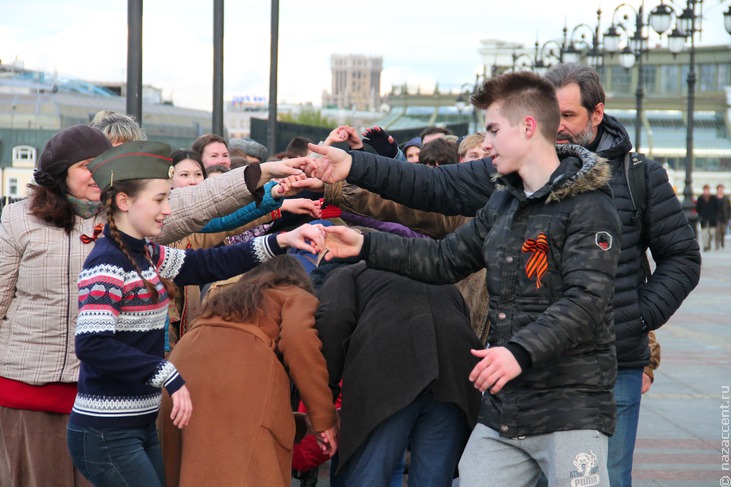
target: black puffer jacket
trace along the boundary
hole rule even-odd
[[[644,220],[642,239],[637,223],[633,220],[634,212],[624,168],[625,155],[633,148],[628,134],[622,125],[614,118],[605,114],[601,127],[603,132],[596,153],[609,160],[613,171],[611,185],[622,225],[622,251],[616,277],[614,305],[618,360],[620,367],[641,367],[649,363],[649,353],[647,333],[665,324],[699,282],[701,261],[699,245],[663,168],[655,161],[647,160],[645,169],[647,189],[648,207]],[[658,266],[646,283],[642,267],[642,256],[649,249]]]
[[[442,240],[408,239],[377,233],[366,235],[364,250],[369,266],[391,270],[431,283],[454,282],[486,265],[491,327],[488,340],[491,346],[519,347],[531,357],[528,366],[498,394],[484,394],[479,421],[508,437],[542,434],[565,430],[597,429],[610,436],[614,428],[615,412],[612,389],[616,375],[616,361],[612,323],[612,298],[615,272],[619,256],[620,225],[609,188],[610,170],[605,162],[597,162],[594,155],[577,145],[560,148],[561,164],[545,186],[527,198],[517,173],[497,179],[501,186],[472,220]],[[532,268],[543,269],[534,275]]]
[[[648,206],[644,221],[644,237],[641,245],[638,226],[632,219],[634,212],[624,171],[624,158],[632,146],[627,133],[615,118],[605,114],[602,124],[603,135],[597,153],[608,159],[614,173],[610,183],[622,224],[621,254],[615,287],[615,328],[618,363],[620,367],[642,367],[649,362],[647,332],[665,324],[697,284],[700,277],[700,250],[697,241],[663,168],[654,161],[648,160],[646,166]],[[494,169],[488,159],[467,163],[431,168],[416,164],[401,164],[369,154],[353,152],[353,164],[347,181],[414,208],[454,215],[473,216],[486,202],[493,190],[492,177]],[[658,267],[645,284],[641,256],[648,247]]]

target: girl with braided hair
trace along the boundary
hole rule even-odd
[[[69,450],[75,465],[93,484],[106,486],[127,485],[164,486],[162,458],[155,422],[159,411],[163,387],[170,393],[173,404],[170,419],[177,428],[188,425],[192,412],[192,400],[184,381],[173,364],[163,358],[164,330],[169,300],[169,280],[178,285],[199,284],[228,278],[244,272],[294,246],[317,252],[318,246],[304,241],[323,242],[323,236],[313,225],[282,234],[262,237],[243,244],[203,250],[173,249],[148,241],[160,234],[166,217],[171,213],[169,202],[171,163],[169,146],[156,142],[136,141],[121,145],[105,152],[88,165],[92,177],[102,192],[101,196],[108,222],[78,277],[79,307],[75,340],[76,354],[81,363],[77,395],[70,417],[67,435]]]

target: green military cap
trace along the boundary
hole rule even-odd
[[[92,176],[98,187],[102,190],[118,181],[141,179],[170,179],[173,171],[172,160],[170,156],[171,146],[164,143],[148,141],[132,141],[120,145],[104,152],[95,158],[88,166]]]

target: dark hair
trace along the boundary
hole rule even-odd
[[[75,222],[75,214],[72,207],[67,198],[68,191],[66,185],[66,180],[67,170],[58,177],[54,183],[49,186],[43,186],[32,184],[27,185],[30,192],[29,212],[37,218],[56,227],[61,228],[68,234],[73,230]]]
[[[115,181],[112,186],[107,186],[102,193],[101,198],[104,204],[111,237],[115,242],[121,251],[128,259],[132,264],[143,282],[145,287],[150,294],[154,303],[158,303],[160,298],[159,293],[155,285],[143,277],[142,272],[136,260],[131,257],[128,250],[121,237],[121,233],[117,227],[114,217],[115,212],[119,210],[116,200],[116,196],[122,192],[133,198],[137,196],[146,186],[150,179],[137,179],[129,180]],[[157,275],[164,286],[170,299],[174,298],[176,291],[175,285],[169,280]],[[157,272],[156,268],[150,259],[153,268]]]
[[[230,169],[234,169],[252,164],[252,162],[248,160],[245,156],[231,156],[230,154]]]
[[[554,141],[560,124],[560,113],[555,89],[547,80],[532,72],[522,71],[504,74],[491,78],[473,95],[471,100],[474,106],[482,109],[486,109],[495,102],[502,102],[504,116],[513,124],[517,124],[524,116],[529,115],[536,119],[540,133],[548,140]]]
[[[604,104],[606,99],[599,75],[595,69],[589,66],[572,63],[564,63],[553,67],[547,71],[544,77],[553,85],[556,90],[563,88],[570,84],[577,84],[580,91],[582,106],[587,109],[588,113],[591,115],[599,103]]]
[[[429,126],[421,131],[420,136],[423,144],[423,140],[425,136],[436,134],[453,135],[452,131],[444,127]]]
[[[230,171],[230,168],[222,164],[216,164],[211,166],[210,166],[205,169],[204,174],[207,176],[205,177],[209,176],[214,173],[219,173],[223,174]]]
[[[204,318],[219,316],[227,321],[238,322],[247,322],[254,318],[262,305],[262,295],[264,290],[280,286],[293,285],[313,294],[313,289],[309,277],[304,268],[296,258],[287,254],[277,256],[263,263],[244,274],[239,281],[203,302],[199,317]]]
[[[229,148],[229,154],[230,158],[237,157],[241,157],[245,158],[246,154],[244,150],[238,147],[233,147]]]
[[[201,159],[200,155],[196,152],[192,150],[182,149],[174,150],[170,155],[172,162],[173,167],[184,160],[189,159],[194,160],[198,165],[202,171],[205,179],[206,175],[206,169]]]
[[[431,166],[435,166],[451,164],[455,164],[459,162],[458,146],[454,142],[444,138],[438,138],[429,142],[422,147],[419,156],[419,163]]]
[[[286,148],[285,151],[286,152],[297,154],[295,157],[303,157],[308,156],[309,152],[308,143],[314,143],[311,139],[301,136],[296,136],[291,139]]]
[[[212,143],[217,142],[223,143],[228,150],[228,144],[226,140],[222,137],[218,135],[214,134],[205,134],[194,141],[192,146],[192,150],[196,152],[202,156],[204,150],[206,146]]]
[[[280,161],[284,159],[288,159],[301,157],[301,156],[295,153],[291,152],[283,151],[285,152],[280,152],[273,155],[269,160],[270,161]]]

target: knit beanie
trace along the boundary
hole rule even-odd
[[[414,146],[420,148],[421,148],[421,137],[415,137],[410,140],[406,143],[404,145],[401,150],[405,153],[408,148]]]
[[[239,148],[247,155],[255,157],[262,162],[268,161],[268,151],[266,147],[252,139],[231,138],[228,142],[229,149],[235,148]]]
[[[44,186],[52,186],[62,177],[71,166],[81,161],[94,158],[112,147],[111,143],[101,131],[85,125],[75,125],[66,128],[54,134],[44,146],[38,163],[38,167],[34,172],[34,178],[37,184]]]

